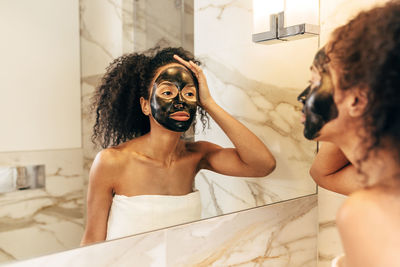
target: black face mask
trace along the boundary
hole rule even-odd
[[[155,81],[154,84],[150,100],[151,111],[154,118],[158,123],[169,130],[177,132],[183,132],[189,129],[196,116],[197,104],[197,89],[192,75],[188,70],[183,67],[174,66],[166,69],[161,73],[159,75]]]
[[[310,86],[305,89],[297,98],[303,105],[303,112],[305,116],[304,129],[304,135],[306,138],[311,140],[319,136],[319,132],[325,124],[337,117],[338,113],[333,97],[333,85],[331,77],[327,71],[325,71],[323,67],[319,66],[321,59],[326,56],[322,49],[317,54],[314,60],[314,66],[316,66],[320,73],[321,79],[319,85],[314,87]]]

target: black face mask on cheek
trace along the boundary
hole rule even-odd
[[[330,76],[326,73],[322,73],[321,78],[320,85],[314,88],[308,87],[298,96],[298,100],[303,104],[303,112],[305,116],[304,131],[304,135],[307,139],[311,140],[319,136],[319,132],[325,124],[337,117],[338,113],[337,108],[334,102],[333,95],[333,85]]]
[[[177,132],[184,132],[188,130],[195,118],[197,109],[197,101],[187,101],[182,94],[182,89],[188,84],[194,84],[192,76],[189,71],[182,67],[172,67],[165,70],[159,75],[154,84],[151,96],[150,103],[152,115],[157,122],[164,127],[169,130]],[[175,98],[168,99],[160,97],[156,94],[157,86],[164,81],[167,81],[174,84],[178,89],[178,93]],[[179,112],[184,112],[189,115],[188,120],[178,120],[173,118],[173,114]]]

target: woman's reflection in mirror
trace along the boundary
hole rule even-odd
[[[271,173],[275,167],[275,159],[264,143],[242,124],[226,112],[215,102],[210,93],[205,76],[199,64],[190,53],[180,48],[155,49],[140,53],[134,53],[121,56],[112,62],[95,94],[94,106],[96,118],[92,140],[102,146],[103,150],[98,153],[90,170],[87,200],[87,222],[81,245],[152,230],[200,219],[201,211],[199,192],[193,190],[194,179],[199,170],[206,169],[225,175],[245,177],[263,177]],[[233,143],[234,148],[224,148],[216,144],[205,141],[190,142],[181,138],[183,133],[188,130],[195,121],[196,110],[205,129],[209,115],[217,123]]]

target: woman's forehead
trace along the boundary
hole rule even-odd
[[[162,74],[167,70],[172,68],[174,69],[178,69],[185,73],[194,81],[194,79],[193,75],[190,70],[183,65],[179,63],[170,63],[168,64],[167,64],[158,68],[154,76],[150,85],[149,91],[150,93],[151,94],[154,88],[156,81],[160,76]]]
[[[160,75],[160,74],[164,72],[168,69],[173,68],[179,68],[182,72],[186,72],[188,74],[192,77],[191,71],[188,69],[183,65],[179,63],[171,63],[167,64],[158,68],[153,78],[153,81],[157,79]]]

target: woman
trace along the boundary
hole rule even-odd
[[[400,1],[392,1],[383,6],[359,14],[347,24],[335,30],[327,46],[317,53],[311,70],[312,76],[309,87],[298,97],[304,105],[304,134],[308,139],[324,141],[311,169],[310,173],[319,185],[333,191],[349,195],[342,207],[338,211],[336,220],[345,254],[341,261],[346,266],[356,267],[381,266],[400,266],[400,104]]]
[[[104,149],[96,156],[90,171],[88,191],[87,222],[82,244],[87,244],[195,220],[200,218],[200,201],[198,192],[193,192],[194,177],[200,169],[206,169],[222,174],[234,176],[263,177],[272,172],[275,167],[275,159],[265,145],[243,125],[218,106],[210,95],[205,76],[190,54],[180,48],[167,48],[161,51],[151,50],[142,54],[128,54],[117,59],[110,65],[96,96],[96,121],[93,139],[100,140]],[[203,141],[189,142],[182,139],[182,133],[188,130],[194,120],[199,106],[203,125],[207,122],[204,110],[208,113],[229,137],[236,148],[223,148],[215,144]]]

